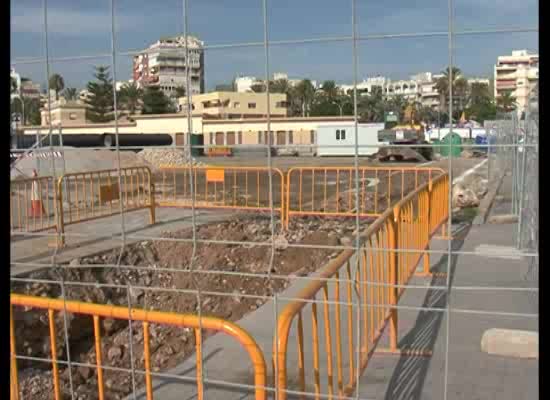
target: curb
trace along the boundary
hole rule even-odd
[[[502,184],[505,175],[503,173],[498,179],[496,184],[490,189],[486,195],[482,200],[478,208],[478,213],[472,222],[472,225],[483,225],[486,220],[495,198]]]

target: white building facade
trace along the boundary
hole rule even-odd
[[[133,80],[137,83],[138,87],[157,86],[168,96],[174,95],[177,87],[186,87],[187,81],[187,72],[189,69],[190,81],[190,87],[193,94],[205,93],[204,70],[204,43],[194,36],[187,36],[187,46],[190,58],[186,61],[186,47],[185,36],[175,36],[177,37],[162,38],[158,41],[134,57],[133,66]]]
[[[499,56],[494,67],[494,94],[496,99],[505,93],[509,93],[516,99],[518,114],[525,110],[528,100],[529,93],[537,85],[539,76],[539,55],[530,53],[526,50],[512,51],[512,55],[503,56]]]

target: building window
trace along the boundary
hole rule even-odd
[[[255,109],[256,107],[256,103],[248,103],[248,108],[251,109]]]
[[[258,133],[258,141],[257,139],[258,144],[262,144],[262,133],[260,130]]]
[[[240,106],[240,102],[234,102],[233,104],[233,108],[239,108]]]
[[[288,144],[293,144],[293,131],[289,131],[288,134]]]
[[[340,130],[336,130],[336,140],[345,140],[346,138],[346,133],[344,129]]]
[[[242,131],[239,131],[238,134],[238,143],[236,143],[240,145],[243,144],[242,141]]]
[[[315,144],[315,132],[316,131],[312,130],[310,132],[310,144]]]

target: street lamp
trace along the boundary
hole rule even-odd
[[[333,100],[332,103],[333,104],[337,105],[339,108],[340,112],[340,116],[343,116],[343,106],[338,103],[337,102]]]

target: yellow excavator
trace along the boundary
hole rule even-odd
[[[386,113],[385,118],[385,124],[384,129],[378,132],[378,142],[390,145],[396,144],[400,145],[405,144],[413,145],[420,144],[429,144],[425,139],[425,131],[423,126],[416,121],[416,111],[414,106],[410,105],[405,109],[404,116],[402,124],[398,122],[398,116],[392,112]],[[425,158],[429,160],[432,158],[432,149],[428,147],[416,147],[412,146],[411,148],[418,152]]]

